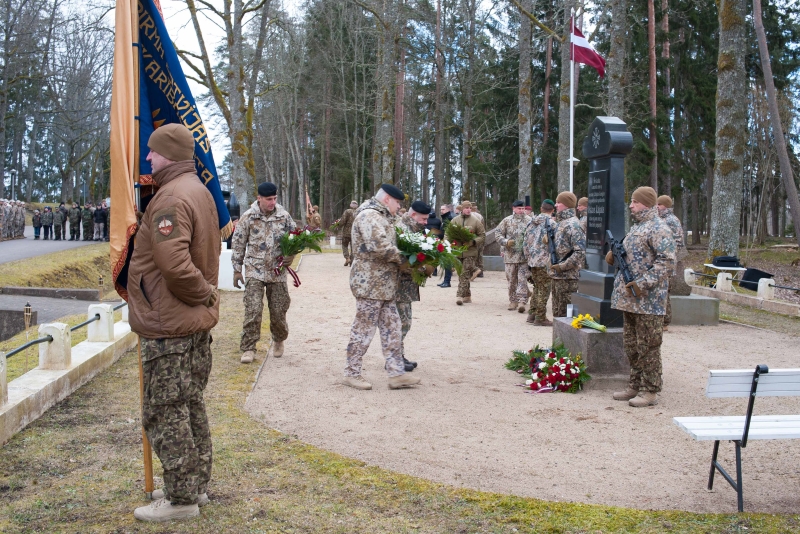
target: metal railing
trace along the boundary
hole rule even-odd
[[[26,349],[30,347],[41,343],[48,342],[48,343],[53,341],[53,337],[49,335],[29,341],[5,354],[5,358],[8,359],[13,356],[24,351]],[[100,320],[100,314],[98,313],[91,318],[70,328],[70,332],[73,332],[95,321]],[[123,302],[113,307],[113,311],[116,311],[126,306],[127,302],[123,301]]]

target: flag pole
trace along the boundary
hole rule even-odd
[[[570,106],[570,128],[569,132],[570,136],[569,179],[569,191],[573,193],[574,171],[574,101],[575,91],[574,84],[575,80],[574,57],[574,45],[572,37],[574,30],[574,8],[572,8],[571,13],[569,33],[570,51],[570,94],[569,98]]]

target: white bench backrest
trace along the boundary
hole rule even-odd
[[[752,386],[753,369],[746,370],[710,370],[706,394],[710,398],[739,397],[748,397]],[[771,369],[768,373],[760,375],[757,391],[757,396],[800,396],[800,368],[792,369]]]

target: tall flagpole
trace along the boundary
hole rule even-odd
[[[575,82],[574,55],[574,44],[572,38],[574,31],[574,7],[571,11],[569,34],[570,44],[570,94],[569,98],[570,104],[570,147],[569,151],[570,155],[569,160],[569,191],[573,193],[574,167],[574,100],[575,90],[574,86]]]

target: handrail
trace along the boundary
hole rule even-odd
[[[125,301],[122,302],[116,306],[112,307],[113,311],[114,311],[118,310],[128,305],[129,304]]]
[[[16,354],[21,352],[27,348],[31,346],[45,342],[53,342],[53,337],[49,335],[30,341],[19,347],[5,354],[6,359],[8,359],[12,356]]]
[[[70,332],[76,331],[76,330],[93,322],[96,321],[100,320],[100,314],[98,313],[91,318],[86,321],[83,322],[70,328]]]

